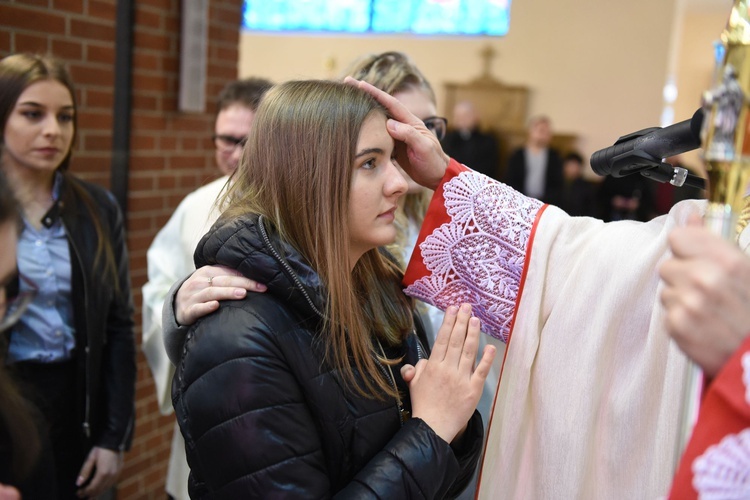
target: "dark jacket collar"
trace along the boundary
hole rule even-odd
[[[237,270],[247,277],[266,285],[269,293],[280,298],[304,314],[312,313],[319,317],[324,314],[327,294],[318,274],[295,248],[280,239],[269,223],[268,219],[257,214],[248,214],[229,220],[219,220],[199,242],[194,255],[196,267],[207,265],[223,265]]]

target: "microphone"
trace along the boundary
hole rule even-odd
[[[681,187],[683,182],[692,185],[701,184],[695,187],[704,188],[705,182],[699,177],[683,172],[674,172],[674,178],[671,174],[673,167],[663,162],[662,159],[701,147],[700,135],[704,116],[702,108],[699,108],[690,119],[663,128],[659,127],[648,128],[619,138],[613,146],[595,152],[590,159],[592,169],[599,175],[610,175],[614,177],[621,177],[639,172],[643,175],[662,182],[670,182]]]

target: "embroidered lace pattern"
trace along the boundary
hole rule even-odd
[[[750,429],[744,429],[738,434],[731,434],[724,437],[721,442],[708,448],[703,454],[695,459],[692,465],[693,475],[693,486],[701,499],[712,500],[750,498]],[[745,401],[750,405],[750,353],[745,353],[742,357],[743,382],[745,386]]]
[[[408,286],[405,293],[443,309],[465,302],[472,304],[474,314],[481,319],[484,332],[507,343],[522,275],[527,245],[535,218],[543,204],[537,200],[526,197],[503,184],[473,172],[463,172],[444,185],[445,205],[451,221],[434,230],[420,246],[421,255],[429,274]]]

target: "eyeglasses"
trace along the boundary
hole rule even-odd
[[[434,116],[424,119],[423,122],[428,130],[430,131],[441,141],[443,140],[446,134],[447,130],[447,118]]]
[[[0,334],[13,326],[21,317],[35,297],[38,291],[37,284],[22,275],[18,278],[25,285],[23,290],[12,296],[8,296],[4,302],[0,302],[0,310],[4,309],[4,313],[0,321]]]
[[[246,143],[248,138],[247,136],[239,138],[234,136],[221,134],[217,134],[212,136],[212,137],[217,148],[224,152],[233,152],[237,147],[242,148]]]

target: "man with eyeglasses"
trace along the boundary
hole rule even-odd
[[[194,271],[193,252],[199,240],[220,214],[215,203],[224,191],[231,175],[238,166],[243,148],[251,129],[256,110],[262,97],[273,85],[270,81],[259,78],[249,78],[229,83],[218,96],[217,109],[213,137],[216,161],[221,177],[189,194],[179,205],[170,219],[156,236],[147,253],[147,260],[149,281],[143,286],[143,333],[142,347],[155,381],[161,414],[167,415],[173,412],[171,401],[171,382],[174,368],[167,357],[163,346],[162,323],[161,315],[163,303],[172,285]],[[189,499],[187,485],[189,470],[185,457],[184,444],[179,428],[175,425],[166,486],[167,493],[177,500]]]

